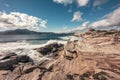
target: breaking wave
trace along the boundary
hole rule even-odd
[[[18,55],[27,55],[32,59],[36,62],[34,63],[41,62],[39,61],[46,59],[50,59],[46,57],[41,55],[40,53],[33,49],[43,47],[46,45],[54,43],[63,44],[67,43],[67,41],[57,40],[49,40],[45,43],[41,44],[32,44],[24,40],[23,41],[11,42],[4,43],[0,43],[0,54],[3,54],[14,53]]]
[[[68,41],[69,39],[69,41],[82,40],[82,38],[81,37],[71,36],[68,36],[64,37],[60,37],[60,39]]]

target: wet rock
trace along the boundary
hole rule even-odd
[[[51,55],[52,53],[52,57],[53,56],[57,55],[57,52],[63,49],[63,45],[61,44],[55,43],[51,43],[53,44],[46,45],[45,47],[34,49],[36,50],[42,54],[43,55]]]
[[[12,70],[15,64],[17,64],[21,62],[22,63],[30,62],[29,61],[30,58],[28,56],[24,55],[16,56],[17,55],[13,56],[11,55],[10,57],[10,54],[8,58],[8,56],[6,57],[3,58],[5,59],[0,60],[0,69],[7,69]]]
[[[7,59],[0,61],[0,69],[10,69],[11,70],[14,64],[17,64],[18,62],[17,58],[10,58],[12,59]]]
[[[31,61],[31,59],[26,55],[21,55],[17,57],[18,61],[18,62],[22,62],[25,63]]]
[[[12,56],[16,56],[16,54],[14,53],[8,53],[0,55],[0,60],[2,60],[10,58]]]

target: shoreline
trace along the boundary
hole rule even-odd
[[[120,31],[105,31],[89,30],[89,31],[75,35],[78,37],[82,37],[83,39],[78,40],[76,39],[69,41],[65,44],[59,44],[55,42],[50,44],[48,44],[43,47],[35,48],[33,51],[33,52],[29,50],[26,51],[27,54],[29,53],[29,55],[27,55],[24,53],[20,55],[16,55],[15,53],[11,53],[8,55],[1,55],[0,58],[0,64],[5,64],[0,66],[0,77],[2,77],[1,80],[4,80],[5,77],[8,80],[15,80],[13,79],[19,80],[23,80],[21,79],[28,80],[75,80],[119,80],[120,78],[119,74],[120,74],[120,50],[119,52],[120,46]],[[37,53],[33,55],[34,51],[38,52]],[[18,53],[19,54],[22,52]]]

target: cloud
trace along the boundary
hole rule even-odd
[[[66,5],[68,4],[72,4],[73,2],[77,2],[77,3],[79,7],[82,6],[86,6],[89,1],[90,0],[53,0],[53,2],[54,2]]]
[[[90,21],[87,21],[85,22],[80,26],[70,29],[67,27],[63,27],[63,32],[67,32],[65,33],[72,32],[81,32],[89,28],[89,25]]]
[[[77,0],[78,6],[86,6],[88,4],[89,0]]]
[[[0,27],[1,27],[5,29],[19,29],[17,28],[22,29],[28,29],[32,30],[37,29],[39,30],[41,28],[46,28],[47,26],[46,25],[47,21],[45,20],[43,20],[37,17],[31,16],[27,14],[18,12],[11,12],[8,14],[5,12],[0,12]]]
[[[79,11],[76,11],[73,16],[72,20],[70,21],[75,22],[73,21],[79,22],[83,20],[82,17],[83,13]]]
[[[53,0],[54,2],[66,5],[68,4],[72,4],[73,0]]]
[[[82,24],[82,25],[72,29],[71,31],[74,32],[78,31],[82,31],[88,28],[90,21],[87,21]]]
[[[99,6],[108,2],[108,0],[95,0],[93,4],[93,6]]]
[[[114,26],[120,27],[120,16],[119,18],[120,14],[120,7],[118,8],[112,12],[104,16],[103,19],[97,21],[92,23],[90,26],[94,28],[105,28],[116,27]]]
[[[40,26],[44,28],[47,28],[47,25],[46,27],[47,21],[45,20],[43,20],[40,22]]]

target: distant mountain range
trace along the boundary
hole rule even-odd
[[[61,33],[47,32],[41,32],[31,31],[27,29],[18,29],[14,30],[2,31],[1,30],[0,35],[42,35],[40,34],[44,35],[42,34],[47,35],[53,35],[61,36],[65,35],[63,36],[72,35],[74,33]]]

